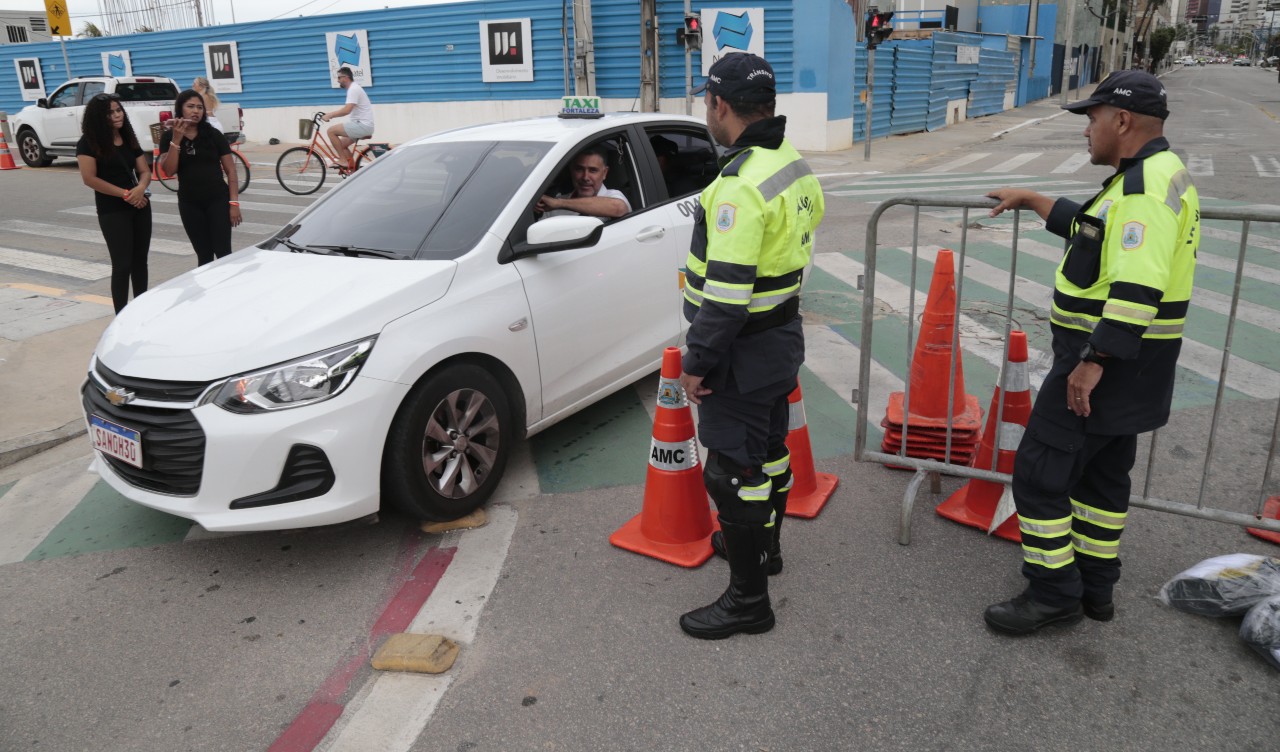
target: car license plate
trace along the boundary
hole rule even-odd
[[[143,467],[141,436],[140,432],[103,419],[95,415],[90,415],[90,433],[95,449],[107,455],[139,468]]]

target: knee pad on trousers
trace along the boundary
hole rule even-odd
[[[771,479],[759,468],[738,468],[731,462],[722,462],[719,455],[713,453],[705,464],[703,475],[708,494],[715,503],[719,513],[725,519],[735,523],[763,525],[769,523],[773,514],[773,508],[769,501],[772,486]]]

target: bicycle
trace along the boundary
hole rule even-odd
[[[281,154],[276,166],[276,175],[282,187],[287,191],[296,195],[309,195],[320,189],[325,181],[328,169],[333,168],[343,178],[359,169],[363,163],[375,161],[377,154],[371,145],[356,147],[361,138],[354,141],[346,165],[340,165],[335,148],[326,137],[321,126],[324,112],[318,112],[309,120],[300,120],[300,136],[311,140],[309,145],[290,148]]]
[[[238,148],[240,141],[230,145],[234,163],[236,167],[237,174],[238,192],[242,193],[247,190],[250,180],[250,170],[248,161]],[[162,166],[162,154],[153,159],[153,175],[158,182],[166,188],[174,192],[178,192],[178,176],[165,173]],[[159,124],[150,125],[153,143],[159,144],[163,126]]]

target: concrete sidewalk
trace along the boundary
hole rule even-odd
[[[33,285],[0,285],[0,382],[9,394],[24,395],[22,399],[7,402],[0,428],[0,469],[85,433],[78,392],[93,348],[112,317],[110,301],[98,296],[85,296]],[[849,150],[807,154],[816,173],[900,172],[918,162],[999,138],[1005,132],[1062,114],[1057,96],[1001,113],[971,120],[937,131],[891,136],[873,140],[871,160],[864,160],[864,145],[859,143]],[[275,180],[271,170],[279,154],[298,143],[270,144],[249,142],[240,148],[255,170],[247,193],[251,195],[255,186],[268,186]],[[1071,93],[1073,100],[1087,96],[1092,86]]]

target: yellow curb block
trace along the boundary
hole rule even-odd
[[[371,659],[371,666],[377,670],[438,674],[449,670],[455,661],[459,652],[459,646],[454,642],[439,635],[428,635],[400,633],[391,636],[382,646]]]
[[[83,295],[78,295],[71,298],[72,300],[106,306],[113,306],[113,299],[103,296],[88,294]]]
[[[445,522],[423,522],[419,528],[425,533],[442,533],[454,530],[479,528],[487,524],[487,514],[483,508],[479,508],[472,513],[456,520]]]
[[[3,286],[18,289],[54,297],[61,297],[67,294],[67,290],[26,283],[9,283]]]

